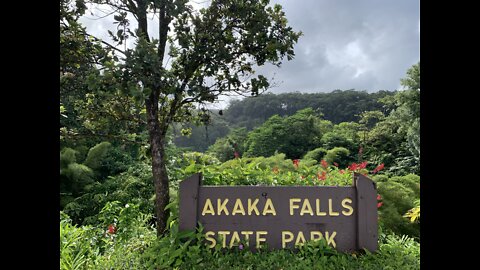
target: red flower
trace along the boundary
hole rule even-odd
[[[355,163],[352,163],[349,167],[348,165],[348,169],[351,171],[355,171],[358,167],[359,166]]]
[[[333,162],[334,166],[339,167],[339,164],[335,162]]]
[[[298,169],[299,163],[299,159],[296,159],[292,160],[293,163],[296,169],[297,167]]]
[[[380,194],[377,194],[377,200],[381,200],[382,199]]]
[[[373,171],[373,173],[376,173],[384,168],[384,163],[382,163],[376,167]]]
[[[108,227],[108,232],[109,234],[113,234],[116,233],[117,228],[112,224],[111,223]]]
[[[236,150],[234,153],[235,158],[239,158],[240,156],[238,152]]]
[[[301,176],[301,179],[305,179],[305,176]]]
[[[365,161],[360,164],[359,165],[358,169],[362,169],[366,168],[368,162],[366,161]]]
[[[320,175],[320,171],[317,175],[318,180],[324,181],[325,179],[326,181],[326,173],[327,172],[323,171],[322,172]]]
[[[321,166],[326,169],[328,167],[328,163],[324,160],[321,160]]]
[[[377,208],[380,208],[383,204],[383,202],[378,202],[377,204]]]

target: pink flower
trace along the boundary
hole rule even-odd
[[[383,204],[383,202],[378,202],[377,204],[377,208],[380,208]]]
[[[377,194],[377,200],[381,200],[382,199],[380,194]]]
[[[236,150],[234,153],[235,158],[239,158],[240,156],[238,152]]]
[[[346,172],[343,170],[339,170],[340,175],[341,174],[344,174]]]
[[[335,162],[333,162],[334,166],[339,167],[339,164]]]
[[[243,250],[244,247],[243,244],[239,244],[238,248],[241,250]]]

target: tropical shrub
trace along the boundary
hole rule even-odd
[[[328,163],[333,164],[334,162],[338,163],[340,167],[345,167],[350,163],[354,161],[354,160],[350,155],[350,151],[347,149],[343,147],[335,147],[335,148],[328,150],[324,157],[323,157]]]
[[[144,162],[137,162],[126,171],[114,176],[110,176],[105,179],[103,183],[97,182],[91,185],[89,192],[78,197],[66,205],[63,211],[68,214],[73,221],[78,224],[96,224],[97,220],[97,216],[100,212],[103,206],[108,202],[118,201],[124,205],[128,203],[138,204],[141,211],[145,213],[153,213],[153,198],[154,192],[152,184],[152,178],[150,165]]]
[[[308,159],[312,160],[316,160],[318,162],[323,159],[323,158],[327,152],[326,148],[320,147],[306,153],[303,157],[304,160],[308,160]]]
[[[99,253],[98,248],[95,248],[95,237],[96,233],[94,228],[90,226],[77,227],[76,225],[72,225],[71,220],[66,214],[60,212],[60,270],[81,269],[86,269],[86,266],[93,264]]]
[[[384,177],[373,177],[377,184],[378,192],[381,196],[381,207],[379,208],[380,224],[385,230],[394,232],[398,234],[404,234],[420,239],[420,227],[418,223],[412,223],[407,219],[404,216],[408,211],[416,206],[414,202],[420,198],[420,177],[416,175],[411,174],[404,176],[394,176],[390,178]]]
[[[118,202],[108,202],[102,209],[99,215],[97,224],[93,225],[80,226],[72,224],[72,220],[65,213],[61,212],[60,227],[60,269],[144,269],[144,263],[141,256],[148,246],[150,246],[156,238],[156,233],[149,221],[151,218],[149,214],[140,213],[138,205],[132,204],[127,204],[123,206]]]

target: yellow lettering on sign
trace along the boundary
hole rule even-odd
[[[302,246],[306,241],[304,235],[302,231],[299,231],[298,236],[297,234],[297,238],[295,242],[295,246]]]
[[[215,234],[214,232],[210,231],[208,231],[205,235],[205,239],[211,242],[211,244],[207,246],[209,247],[207,248],[211,248],[215,247],[216,243],[216,239],[212,237],[209,236],[214,236]]]
[[[332,199],[328,199],[329,207],[329,215],[332,216],[339,216],[339,212],[334,212],[332,208]]]
[[[254,200],[253,204],[251,203],[251,199],[248,199],[248,215],[251,215],[252,212],[255,211],[257,216],[260,215],[259,211],[256,206],[257,202],[258,204],[259,199],[258,198]]]
[[[323,237],[322,233],[319,231],[311,231],[310,234],[310,240],[316,241],[317,240],[321,240]]]
[[[335,249],[336,245],[334,238],[336,235],[336,231],[333,231],[332,235],[330,236],[328,231],[326,232],[325,233],[325,238],[327,242],[327,245],[331,244]]]
[[[274,216],[276,216],[276,212],[271,199],[269,198],[268,198],[264,207],[264,209],[262,215],[271,214]]]
[[[237,231],[234,231],[231,239],[230,242],[229,248],[232,248],[236,241],[238,244],[240,241],[239,235]]]
[[[325,216],[328,214],[325,212],[321,212],[320,209],[321,211],[320,206],[320,199],[316,199],[316,215],[319,216]]]
[[[237,198],[232,212],[232,215],[239,214],[245,215],[245,211],[242,203],[240,199]]]
[[[218,231],[218,235],[221,237],[222,241],[222,247],[225,248],[226,248],[226,235],[229,235],[230,233],[230,231]]]
[[[314,214],[312,208],[308,199],[305,199],[303,203],[302,208],[300,212],[300,216],[302,216],[306,213],[311,215],[312,217]]]
[[[220,215],[223,210],[225,213],[225,215],[229,215],[228,208],[227,210],[226,205],[229,200],[227,197],[222,203],[221,199],[217,199],[217,214]]]
[[[282,231],[282,248],[285,248],[286,247],[286,243],[289,242],[293,241],[294,235],[292,232],[288,231]],[[286,236],[289,236],[287,240]]]
[[[241,234],[244,235],[244,239],[245,239],[247,245],[249,245],[249,235],[251,235],[255,232],[251,231],[241,231]]]
[[[290,215],[294,215],[294,209],[299,209],[299,205],[296,205],[293,203],[297,203],[301,201],[301,199],[299,198],[292,198],[289,200],[290,210]]]
[[[349,198],[345,198],[344,200],[343,198],[341,205],[342,203],[342,207],[344,207],[344,208],[349,210],[347,211],[342,210],[342,214],[346,216],[348,216],[352,215],[353,211],[353,209],[351,205],[347,205],[347,203],[351,204],[352,202],[353,201]]]
[[[202,216],[204,216],[206,214],[216,215],[215,214],[214,210],[211,200],[208,198],[207,198],[203,209],[202,212]]]
[[[261,238],[261,235],[266,235],[269,233],[266,231],[257,231],[256,234],[256,247],[258,250],[261,246],[260,243],[266,241],[266,238]]]

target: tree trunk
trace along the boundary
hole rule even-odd
[[[151,150],[152,166],[152,170],[155,193],[155,211],[156,219],[157,237],[163,234],[166,228],[166,222],[169,216],[169,211],[165,210],[166,205],[169,203],[169,181],[166,169],[164,145],[166,130],[163,131],[158,119],[158,102],[152,95],[151,98],[146,101],[146,107],[148,118],[148,126]]]
[[[158,105],[160,90],[150,85],[152,91],[149,97],[145,102],[147,113],[149,135],[151,150],[152,166],[152,170],[155,193],[155,208],[157,236],[163,235],[166,228],[166,223],[169,216],[169,211],[164,210],[169,201],[169,181],[166,168],[165,155],[164,146],[165,148],[165,138],[168,127],[168,121],[160,123],[158,117]],[[160,19],[159,18],[160,37],[159,35],[160,44],[158,48],[158,53],[161,64],[163,61],[166,41],[167,39],[168,25],[170,21],[166,17],[166,1],[161,1],[159,13]],[[148,33],[147,6],[147,1],[143,0],[137,0],[137,6],[136,13],[138,17],[138,26],[140,32],[149,43],[150,41]]]

